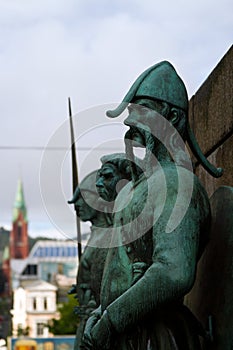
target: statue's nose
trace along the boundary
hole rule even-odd
[[[99,187],[103,187],[103,181],[100,179],[98,179],[96,183],[96,187],[99,188]]]

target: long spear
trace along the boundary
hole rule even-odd
[[[79,184],[78,173],[77,160],[76,156],[75,141],[73,123],[72,118],[71,101],[69,97],[68,100],[69,116],[70,124],[71,142],[71,146],[72,166],[72,181],[73,195],[75,191],[75,190]],[[82,253],[81,234],[80,222],[80,218],[76,214],[76,221],[77,235],[78,253],[78,257],[79,261],[80,261]]]

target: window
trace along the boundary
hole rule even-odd
[[[36,324],[37,332],[37,336],[42,336],[44,333],[44,324],[42,323],[38,323]]]
[[[33,301],[33,310],[36,310],[37,309],[37,305],[36,298],[33,298],[32,303]]]
[[[45,247],[45,252],[44,257],[50,257],[51,253],[50,255],[51,249],[50,247]]]
[[[52,278],[52,274],[50,272],[48,273],[47,274],[47,281],[50,282],[51,282]]]
[[[33,264],[30,264],[26,266],[22,274],[23,275],[37,275],[37,265]]]
[[[56,254],[57,255],[55,256],[60,257],[59,251],[60,251],[59,247],[57,247],[55,248]]]
[[[17,227],[17,239],[20,243],[22,240],[22,225],[20,222]]]
[[[61,247],[60,250],[60,255],[61,257],[65,257],[66,255],[66,251],[65,247]]]
[[[72,249],[72,247],[68,247],[68,252],[67,256],[69,257],[73,255],[72,252],[73,254]]]
[[[44,310],[47,310],[48,307],[47,298],[44,298]]]

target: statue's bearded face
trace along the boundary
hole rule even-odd
[[[97,190],[100,196],[105,200],[110,202],[115,200],[116,197],[119,191],[121,186],[120,185],[122,178],[121,174],[117,168],[113,164],[107,163],[102,166],[100,170],[98,171],[96,184]]]
[[[97,210],[93,208],[95,208],[96,207],[97,197],[96,195],[88,191],[82,190],[79,195],[78,198],[75,203],[75,209],[77,214],[83,222],[84,221],[92,221],[97,215]]]
[[[129,112],[128,116],[124,122],[125,125],[129,126],[129,129],[125,135],[125,139],[132,140],[131,147],[148,147],[148,140],[151,140],[153,129],[157,127],[156,122],[156,116],[158,113],[156,109],[157,106],[154,100],[143,98],[145,99],[139,99],[134,102],[128,106],[128,112]]]
[[[169,124],[175,128],[181,135],[183,137],[185,136],[186,124],[186,120],[185,113],[163,101],[154,100],[149,98],[136,98],[128,107],[129,114],[128,115],[124,122],[125,125],[129,126],[129,131],[126,133],[125,138],[130,139],[133,147],[147,147],[149,142],[151,144],[152,138],[154,141],[154,145],[155,149],[159,144],[158,139],[163,143],[165,138],[168,136],[167,130],[169,129]]]

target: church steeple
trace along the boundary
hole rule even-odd
[[[13,222],[17,220],[21,212],[24,220],[27,221],[27,213],[24,196],[23,185],[21,179],[19,179],[18,182],[16,194],[14,205],[13,214]]]
[[[21,179],[19,179],[18,182],[16,194],[13,211],[13,225],[12,230],[10,236],[10,255],[12,259],[25,259],[28,255],[29,246],[28,242],[27,217],[27,211],[24,198],[23,185]]]

